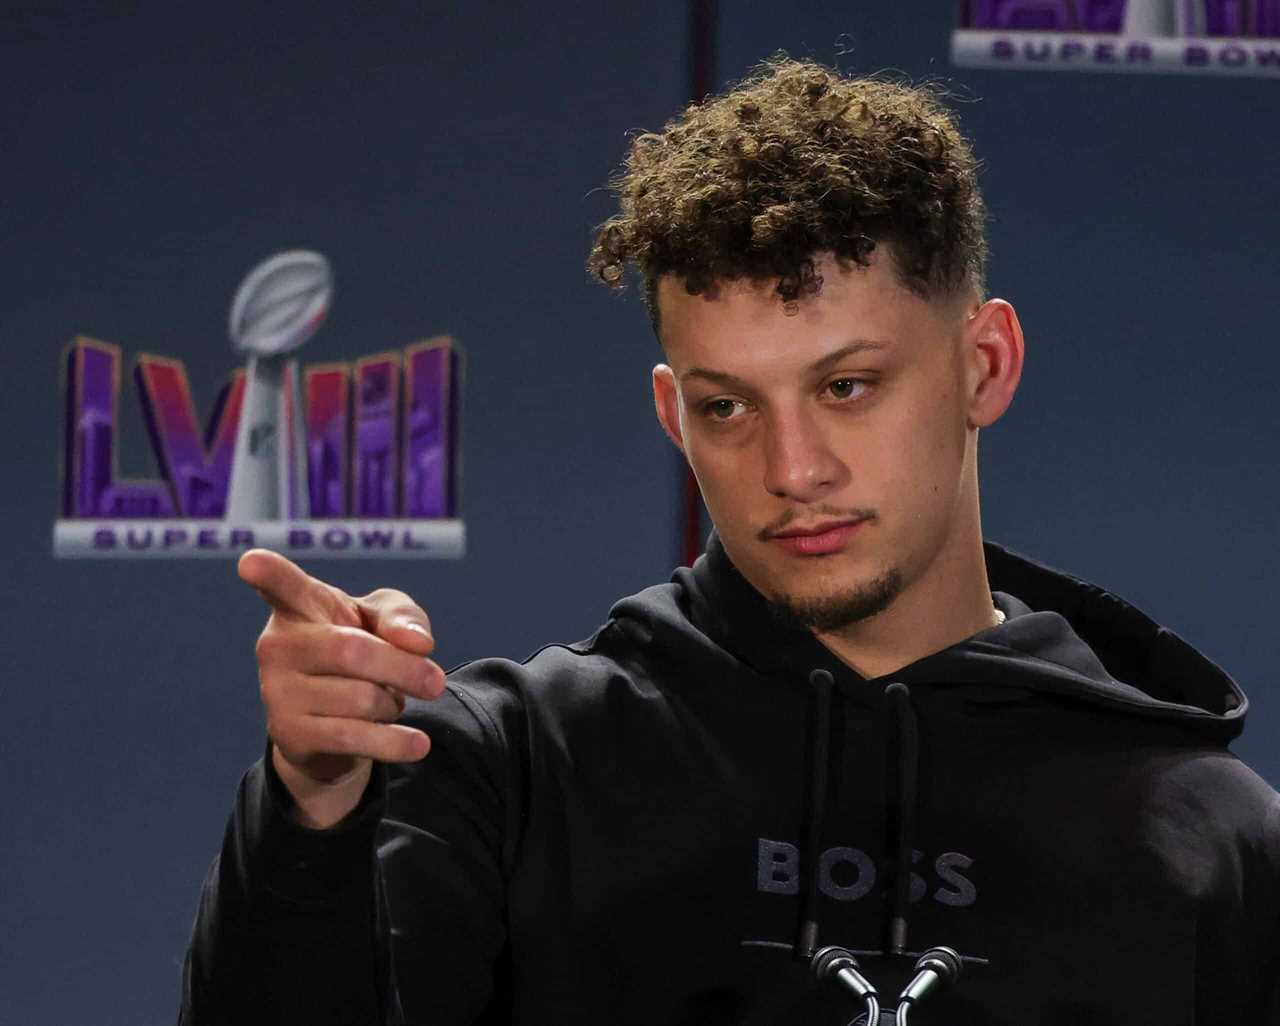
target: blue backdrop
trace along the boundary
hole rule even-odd
[[[604,183],[623,155],[628,129],[657,128],[687,97],[686,5],[672,4],[222,4],[193,12],[153,3],[84,7],[16,3],[0,16],[4,272],[0,330],[15,369],[4,381],[7,557],[2,780],[4,805],[0,1024],[171,1023],[199,883],[218,846],[238,777],[263,747],[253,647],[267,612],[226,561],[126,562],[54,561],[49,536],[58,501],[60,352],[75,333],[184,359],[202,412],[235,363],[224,328],[231,293],[251,264],[283,248],[310,247],[331,257],[336,280],[334,310],[304,359],[344,359],[449,332],[467,349],[463,495],[469,554],[457,562],[311,562],[305,568],[356,594],[389,585],[410,592],[431,612],[445,665],[488,653],[520,658],[544,642],[589,635],[615,598],[667,577],[678,556],[678,464],[652,416],[647,372],[659,356],[637,295],[614,299],[582,271],[592,227],[613,210]],[[1235,750],[1277,785],[1280,696],[1271,680],[1280,649],[1270,607],[1280,588],[1275,258],[1280,213],[1269,143],[1280,108],[1274,81],[972,71],[948,66],[953,9],[934,0],[774,6],[724,0],[718,18],[717,82],[723,85],[778,48],[861,72],[890,69],[946,81],[981,156],[992,220],[992,292],[1015,303],[1028,339],[1023,382],[1008,415],[981,435],[981,481],[986,536],[1123,594],[1229,669],[1253,700],[1249,725]],[[125,381],[121,471],[154,477],[135,393]]]

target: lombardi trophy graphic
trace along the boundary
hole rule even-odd
[[[231,306],[229,330],[234,350],[247,354],[246,388],[236,436],[226,513],[227,519],[244,522],[310,517],[304,417],[297,360],[289,357],[315,333],[328,312],[332,291],[332,274],[327,260],[318,253],[298,250],[275,255],[254,268],[239,287]]]
[[[1186,3],[1178,3],[1174,0],[1128,0],[1124,12],[1123,33],[1127,35],[1152,36],[1168,36],[1174,34],[1176,27],[1175,22],[1182,20],[1175,8],[1186,9],[1192,6]]]

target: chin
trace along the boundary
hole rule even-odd
[[[775,591],[768,600],[780,618],[820,632],[831,632],[847,628],[875,616],[889,608],[902,590],[902,575],[895,567],[872,579],[856,585],[837,590],[828,590],[805,593]]]

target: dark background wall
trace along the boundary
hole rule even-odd
[[[445,665],[487,653],[521,657],[545,641],[585,637],[619,596],[667,577],[677,558],[678,467],[651,414],[647,373],[657,357],[637,296],[617,301],[582,272],[591,227],[612,211],[604,183],[621,158],[629,129],[658,127],[687,97],[685,4],[224,4],[181,10],[154,3],[95,7],[11,4],[0,18],[0,107],[4,132],[0,332],[11,363],[3,382],[6,553],[0,776],[5,814],[0,871],[0,1024],[135,1024],[173,1021],[182,958],[200,881],[217,847],[238,778],[263,745],[252,645],[267,614],[227,562],[59,562],[50,557],[60,440],[58,357],[77,332],[184,360],[202,413],[235,363],[225,336],[226,307],[242,275],[261,258],[288,247],[318,248],[334,262],[335,308],[304,360],[344,359],[447,331],[468,351],[464,494],[469,554],[459,562],[310,562],[305,569],[357,594],[388,585],[409,591],[431,612]],[[993,220],[992,292],[1015,303],[1028,338],[1024,379],[1010,412],[981,436],[982,489],[986,536],[1119,592],[1228,668],[1253,699],[1249,729],[1234,749],[1277,785],[1280,696],[1271,679],[1280,654],[1271,606],[1279,590],[1274,240],[1280,232],[1272,137],[1280,107],[1275,81],[969,71],[948,66],[952,5],[928,1],[770,6],[726,0],[719,11],[718,84],[738,77],[778,47],[862,73],[886,69],[947,81],[982,157]],[[122,471],[153,476],[135,395],[124,391]]]

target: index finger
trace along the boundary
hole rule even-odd
[[[296,564],[282,555],[267,549],[255,548],[245,552],[236,564],[239,577],[257,590],[261,597],[278,612],[311,622],[350,625],[359,624],[359,614],[353,603],[344,603],[338,590],[307,574]]]

